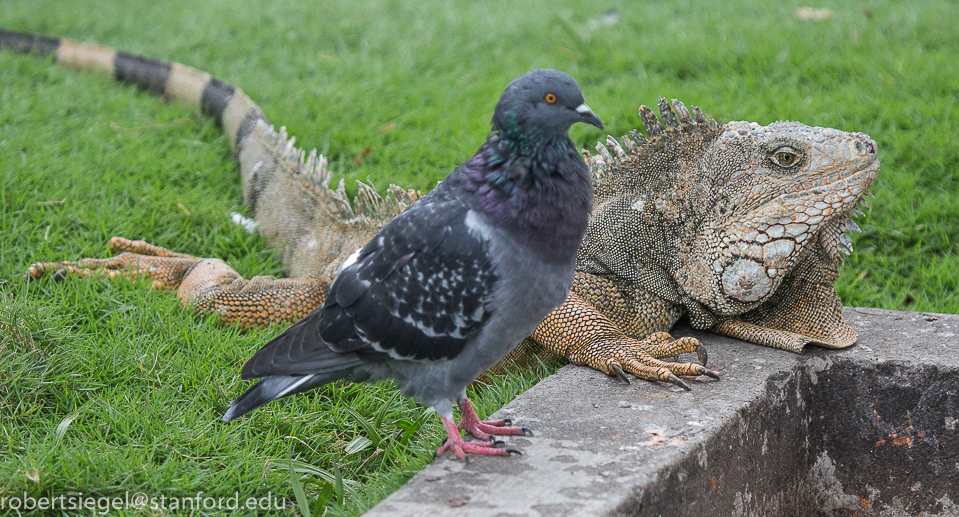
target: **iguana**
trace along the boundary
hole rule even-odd
[[[834,285],[843,253],[852,249],[846,231],[859,229],[848,217],[856,214],[880,168],[875,143],[868,135],[781,121],[767,126],[744,122],[716,123],[695,107],[659,99],[660,121],[646,105],[639,109],[647,137],[634,130],[620,140],[609,136],[593,156],[583,151],[594,178],[595,202],[586,237],[580,249],[574,284],[565,304],[551,313],[529,338],[503,361],[508,365],[529,356],[555,354],[629,381],[626,374],[689,388],[678,376],[719,376],[706,368],[706,350],[695,338],[673,339],[667,332],[686,314],[693,327],[798,353],[808,344],[832,348],[851,347],[858,335],[844,322]],[[280,254],[291,278],[255,277],[247,281],[220,259],[188,256],[142,242],[115,237],[109,242],[114,258],[32,263],[25,274],[28,278],[100,275],[150,277],[155,288],[176,289],[181,302],[199,313],[218,313],[221,323],[254,326],[296,321],[322,302],[338,267],[389,219],[420,198],[420,193],[391,185],[383,197],[362,181],[357,196],[349,201],[342,179],[334,190],[324,156],[299,150],[283,128],[275,131],[259,107],[239,89],[192,68],[69,40],[0,31],[0,48],[53,56],[58,64],[103,71],[150,92],[194,106],[216,119],[228,136],[237,158],[246,204],[259,231]],[[664,361],[681,353],[698,353],[699,363]]]

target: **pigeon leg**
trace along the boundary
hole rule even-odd
[[[464,397],[458,401],[462,417],[458,429],[462,429],[471,434],[479,440],[490,441],[495,440],[494,435],[519,435],[532,436],[531,430],[524,427],[509,427],[512,421],[506,420],[495,420],[481,421],[475,412],[469,400]]]
[[[471,454],[497,456],[508,456],[511,454],[521,454],[518,450],[512,449],[503,449],[495,447],[496,443],[492,441],[486,442],[465,442],[460,432],[460,427],[455,423],[451,414],[447,416],[441,416],[441,420],[447,432],[448,437],[443,444],[436,452],[436,456],[439,456],[448,450],[452,450],[456,457],[461,460],[467,461],[467,454]]]

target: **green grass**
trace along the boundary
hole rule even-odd
[[[116,0],[0,2],[0,26],[99,43],[195,66],[243,88],[277,125],[285,125],[303,147],[318,147],[348,182],[369,177],[382,189],[390,182],[426,190],[481,145],[498,95],[508,82],[529,68],[552,67],[568,71],[581,83],[587,100],[615,136],[640,126],[636,108],[664,94],[700,106],[711,117],[768,123],[780,119],[867,133],[877,140],[883,165],[868,212],[837,286],[846,305],[959,313],[959,65],[959,5],[946,1],[819,2],[836,14],[820,22],[798,22],[792,14],[803,2],[771,6],[758,0],[659,2],[629,7],[616,2],[326,2],[312,6],[293,0],[148,3]],[[362,513],[427,462],[442,433],[436,418],[386,385],[329,387],[271,405],[231,425],[217,421],[230,400],[244,389],[238,366],[277,330],[241,331],[192,317],[170,293],[150,291],[143,282],[87,280],[24,283],[19,276],[30,262],[105,255],[106,242],[115,235],[144,239],[185,253],[224,258],[245,276],[283,273],[263,241],[230,224],[228,213],[242,209],[238,176],[225,138],[210,121],[103,77],[56,68],[48,61],[3,52],[0,56],[0,442],[0,496],[83,494],[111,496],[140,490],[151,495],[278,496],[293,506],[299,486],[317,514],[327,500],[332,515]],[[531,373],[476,392],[479,413],[487,414],[536,381]],[[572,137],[589,149],[606,134],[576,126]],[[620,19],[609,27],[600,18],[615,7]],[[357,166],[354,160],[366,146],[373,150]],[[301,473],[290,477],[290,459]]]

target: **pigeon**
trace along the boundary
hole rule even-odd
[[[260,349],[242,366],[241,379],[262,379],[231,403],[222,420],[229,421],[273,400],[343,379],[355,382],[374,382],[392,377],[403,394],[435,409],[448,435],[436,456],[450,450],[463,461],[468,454],[506,456],[520,451],[501,448],[494,435],[533,435],[529,429],[512,426],[509,420],[480,421],[466,396],[466,387],[528,336],[551,310],[562,304],[572,283],[577,249],[585,232],[592,203],[591,181],[586,164],[567,134],[573,123],[584,122],[602,129],[603,124],[586,103],[575,79],[558,70],[540,69],[525,73],[507,86],[495,108],[490,135],[477,152],[442,181],[434,190],[395,217],[341,266],[324,303]],[[454,400],[461,410],[461,422],[456,425],[453,415]],[[465,441],[459,431],[470,433],[478,441]]]

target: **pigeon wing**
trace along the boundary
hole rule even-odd
[[[470,229],[467,224],[468,205],[444,194],[441,184],[436,191],[396,217],[363,248],[354,264],[344,269],[335,280],[322,310],[318,334],[330,348],[338,352],[374,351],[388,354],[397,359],[434,360],[454,358],[490,316],[490,298],[496,279],[489,253],[489,242],[485,236]]]

